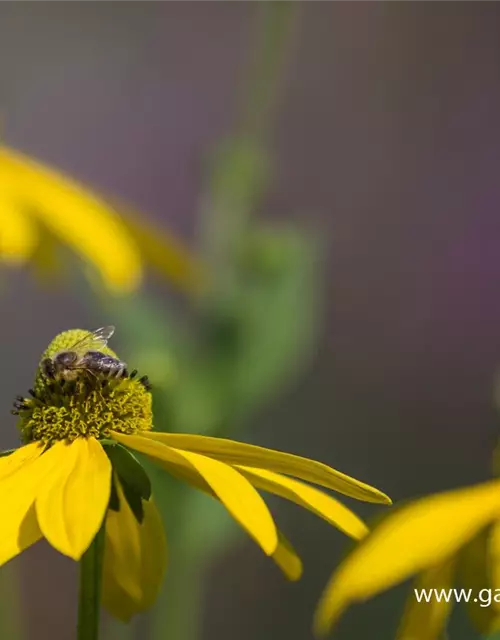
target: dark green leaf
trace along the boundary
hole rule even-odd
[[[115,483],[115,479],[113,477],[111,484],[111,490],[108,508],[114,511],[118,512],[120,509],[120,502]]]
[[[135,488],[123,481],[121,483],[125,497],[135,517],[140,524],[142,524],[144,517],[144,512],[141,495],[137,492]]]
[[[117,443],[115,446],[105,446],[106,453],[111,461],[114,470],[117,474],[122,484],[128,486],[130,490],[145,500],[149,500],[151,493],[151,482],[146,472],[141,464],[129,450]]]

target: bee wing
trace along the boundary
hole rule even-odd
[[[113,334],[115,330],[114,326],[110,325],[98,329],[89,333],[78,341],[67,350],[70,351],[75,351],[80,357],[89,351],[100,351],[106,346],[109,339]]]

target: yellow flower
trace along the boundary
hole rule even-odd
[[[477,485],[429,496],[395,509],[374,528],[335,571],[323,594],[315,615],[315,630],[319,636],[325,634],[350,604],[363,601],[416,575],[415,589],[449,589],[456,581],[460,586],[470,588],[474,594],[468,605],[469,614],[483,633],[490,633],[498,627],[500,610],[497,602],[486,608],[478,597],[481,589],[500,586],[500,481],[494,480]],[[436,640],[441,638],[453,602],[438,601],[434,598],[430,603],[418,601],[412,588],[398,634],[398,640]]]
[[[70,370],[55,375],[44,364],[61,352],[69,351],[90,332],[70,329],[56,337],[42,357],[30,398],[19,397],[16,405],[24,446],[0,460],[0,487],[4,516],[0,536],[0,564],[7,561],[43,536],[56,550],[78,561],[86,550],[105,520],[105,543],[103,603],[113,615],[124,620],[149,607],[156,597],[164,572],[166,555],[163,529],[153,501],[148,478],[130,450],[141,452],[180,479],[220,501],[267,555],[271,556],[290,579],[299,579],[301,572],[301,562],[291,545],[277,529],[265,503],[256,489],[272,492],[308,509],[357,540],[366,534],[366,527],[358,517],[333,497],[306,483],[313,483],[368,502],[390,503],[389,498],[378,490],[314,460],[225,439],[182,434],[152,432],[151,392],[147,377],[137,378],[137,372],[125,373],[123,377],[106,376],[90,366],[90,372]],[[104,343],[100,351],[112,357],[117,357]]]
[[[190,291],[200,285],[201,267],[177,239],[151,228],[135,214],[122,219],[107,202],[68,177],[6,146],[0,146],[0,263],[15,265],[32,263],[43,273],[57,270],[55,247],[57,243],[67,245],[88,265],[92,265],[99,273],[108,290],[116,293],[127,292],[136,288],[141,281],[144,261],[149,263],[175,284]]]

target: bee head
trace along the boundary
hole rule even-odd
[[[61,352],[57,354],[54,358],[54,363],[57,368],[62,369],[70,367],[78,360],[78,356],[76,352],[72,351],[64,351],[66,352]]]

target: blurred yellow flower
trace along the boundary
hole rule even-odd
[[[317,635],[324,635],[350,604],[368,599],[416,575],[415,589],[447,589],[453,586],[454,582],[471,589],[473,594],[468,604],[469,614],[483,633],[489,633],[498,626],[500,619],[500,604],[492,602],[487,608],[477,596],[481,590],[500,586],[500,480],[493,480],[479,485],[433,495],[415,501],[388,514],[362,541],[335,571],[324,592],[316,612],[314,625]],[[418,602],[412,589],[397,637],[400,640],[436,640],[441,639],[453,601]]]
[[[286,498],[311,511],[356,540],[368,533],[365,524],[338,500],[307,483],[313,483],[361,500],[389,504],[389,497],[376,489],[314,460],[225,439],[183,434],[155,433],[152,429],[151,393],[147,377],[137,379],[135,370],[120,377],[106,375],[92,370],[90,376],[78,370],[58,374],[41,365],[30,398],[19,397],[16,406],[25,445],[0,460],[0,490],[4,519],[0,536],[0,564],[4,563],[43,536],[60,552],[76,560],[80,559],[105,521],[105,542],[103,602],[113,616],[124,620],[149,607],[155,599],[162,581],[166,555],[163,529],[151,496],[150,480],[129,449],[142,453],[177,477],[220,501],[234,518],[293,581],[301,576],[302,564],[292,546],[278,530],[257,488]],[[71,351],[90,332],[70,329],[56,337],[43,355],[41,363],[61,352]],[[103,342],[98,351],[112,357],[116,356]]]
[[[0,146],[0,264],[21,265],[31,262],[40,270],[50,271],[58,268],[54,263],[54,245],[58,243],[68,246],[86,263],[96,268],[108,290],[117,293],[127,292],[136,288],[141,281],[144,262],[151,264],[176,285],[189,289],[199,284],[201,269],[197,262],[176,238],[166,233],[153,229],[137,216],[120,217],[110,204],[67,176],[6,146]]]

